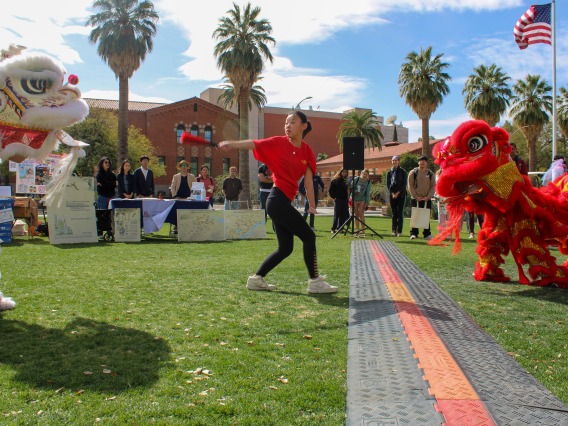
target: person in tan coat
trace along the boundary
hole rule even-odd
[[[196,181],[196,178],[193,174],[189,173],[189,163],[184,160],[179,162],[177,167],[180,172],[174,175],[172,181],[170,188],[172,198],[185,199],[190,197],[191,193],[191,189],[192,183]]]
[[[435,191],[435,181],[434,174],[428,167],[428,158],[425,156],[421,156],[418,161],[419,166],[408,173],[408,189],[411,195],[411,206],[431,209],[431,199],[434,195]],[[410,239],[417,239],[419,231],[418,228],[411,228]],[[431,234],[430,225],[428,228],[423,230],[424,239],[428,240],[431,239]]]

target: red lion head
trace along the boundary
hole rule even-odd
[[[464,196],[478,191],[479,179],[493,172],[510,161],[509,153],[512,151],[509,142],[509,135],[504,129],[495,127],[491,128],[485,121],[473,120],[462,123],[448,139],[435,145],[433,152],[436,164],[440,165],[442,171],[437,182],[437,192],[441,197],[449,197]]]

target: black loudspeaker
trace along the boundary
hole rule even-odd
[[[364,137],[343,137],[343,168],[349,170],[364,170]]]

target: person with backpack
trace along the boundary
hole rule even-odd
[[[435,183],[434,174],[428,167],[428,157],[422,155],[418,160],[419,166],[413,169],[408,176],[408,189],[411,195],[411,206],[431,209],[432,205],[431,200],[435,192]],[[430,225],[428,225],[428,228],[423,229],[423,233],[424,239],[428,240],[432,238],[431,234]],[[418,237],[419,229],[417,228],[411,228],[410,239],[415,239]]]
[[[205,187],[206,195],[209,199],[210,205],[213,209],[214,197],[217,186],[215,181],[209,174],[209,168],[206,164],[201,167],[201,174],[197,178],[197,182],[203,182]]]
[[[357,219],[355,222],[355,229],[356,227],[355,237],[365,238],[365,220],[364,213],[370,202],[371,183],[370,178],[370,174],[368,169],[364,169],[361,173],[360,176],[355,178],[353,182],[353,194],[354,214]]]
[[[348,200],[350,196],[350,187],[348,179],[348,173],[347,169],[341,169],[333,178],[330,183],[329,190],[329,195],[334,201],[334,214],[331,232],[334,233],[349,219],[349,211]]]

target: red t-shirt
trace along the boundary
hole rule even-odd
[[[302,141],[302,147],[295,147],[286,136],[276,136],[260,140],[254,140],[255,148],[253,152],[256,159],[266,164],[273,172],[273,179],[274,185],[282,191],[291,202],[294,199],[299,186],[298,182],[306,172],[308,165],[314,174],[316,171],[316,160],[314,152],[309,145]]]

